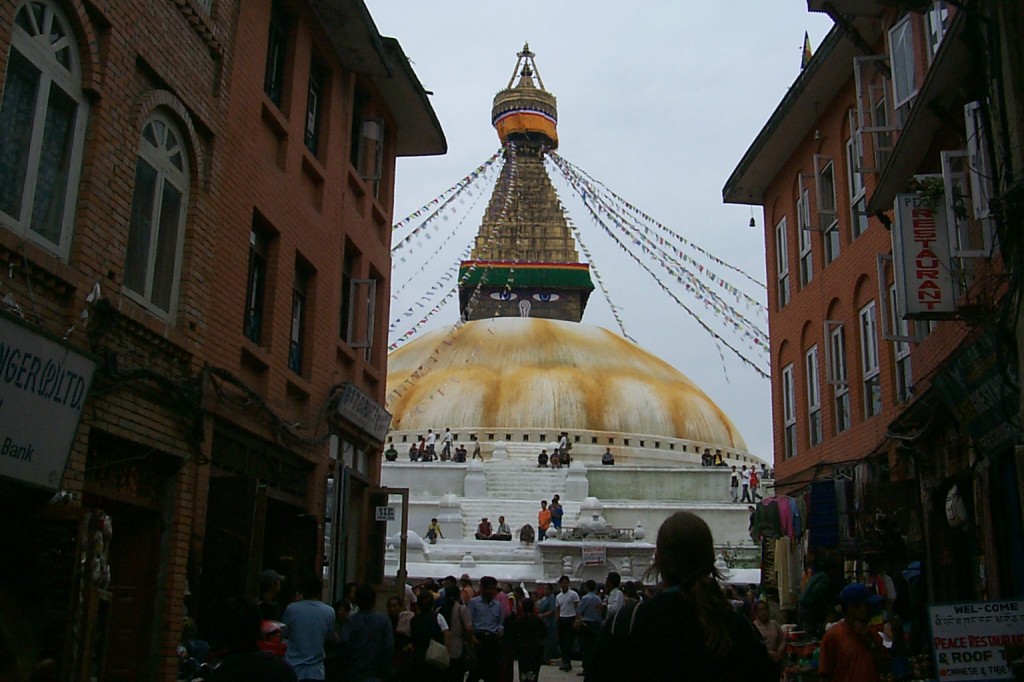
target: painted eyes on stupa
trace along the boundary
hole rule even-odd
[[[506,301],[518,300],[519,296],[516,292],[501,291],[499,292],[491,292],[490,297],[495,300]],[[541,302],[552,302],[560,299],[560,295],[556,293],[546,292],[542,292],[529,295],[535,300]]]

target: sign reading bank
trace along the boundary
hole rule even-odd
[[[53,490],[59,489],[72,444],[93,375],[95,363],[57,342],[33,332],[6,318],[0,316],[0,478],[6,478]]]

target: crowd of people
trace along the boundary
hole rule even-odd
[[[203,670],[194,680],[356,680],[512,682],[517,667],[519,682],[536,682],[546,664],[570,672],[579,660],[579,675],[588,681],[641,680],[779,680],[787,660],[787,637],[755,584],[740,592],[725,584],[716,563],[713,539],[707,524],[695,514],[677,511],[659,528],[654,563],[644,577],[649,583],[625,581],[613,570],[602,583],[563,576],[554,584],[539,583],[533,591],[483,575],[476,584],[468,574],[403,586],[387,598],[384,612],[377,611],[378,596],[373,586],[349,584],[333,607],[321,602],[322,582],[314,573],[298,579],[291,603],[283,604],[282,577],[272,570],[262,573],[259,599],[230,599],[225,608],[226,635],[209,657],[221,660],[219,667]],[[875,682],[886,672],[888,652],[872,622],[894,605],[878,592],[886,582],[883,570],[867,582],[853,582],[840,590],[837,610],[824,597],[825,578],[808,581],[800,611],[810,627],[824,629],[817,660],[819,680]],[[549,523],[555,500],[542,502],[540,526]]]
[[[407,452],[409,461],[418,462],[440,461],[444,462],[467,463],[467,458],[483,460],[480,443],[475,434],[470,434],[470,442],[472,446],[472,455],[462,443],[455,444],[456,439],[449,428],[445,428],[438,445],[438,434],[431,429],[425,434],[418,435],[414,441],[410,443]],[[558,469],[570,466],[572,458],[571,454],[572,444],[568,432],[563,431],[559,435],[559,440],[550,454],[544,448],[537,457],[538,467]],[[385,461],[394,462],[398,460],[399,454],[394,442],[390,442],[384,452]],[[614,464],[614,457],[609,449],[602,455],[602,465]]]
[[[731,502],[753,503],[763,498],[760,490],[764,481],[770,477],[770,473],[766,465],[762,463],[759,471],[753,464],[749,468],[743,464],[739,470],[733,464],[731,468],[729,486],[729,495]]]
[[[418,462],[428,462],[435,461],[465,463],[470,454],[466,447],[460,443],[456,445],[454,437],[449,427],[444,432],[441,436],[440,450],[438,452],[438,436],[432,429],[428,429],[426,435],[420,435],[409,445],[408,452],[409,461]],[[394,442],[390,442],[384,452],[385,461],[392,462],[398,461],[399,453],[395,446]],[[472,448],[472,459],[483,460],[480,444],[476,436],[471,434],[470,441]]]

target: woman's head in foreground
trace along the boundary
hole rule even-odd
[[[669,517],[661,526],[658,532],[654,564],[654,568],[661,577],[662,582],[670,586],[683,586],[693,583],[696,579],[710,577],[721,578],[715,566],[715,559],[713,538],[710,530],[705,521],[693,513],[680,511]]]

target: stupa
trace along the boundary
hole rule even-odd
[[[728,502],[728,467],[701,467],[703,452],[720,453],[726,465],[760,465],[761,459],[750,453],[733,422],[696,384],[666,362],[610,330],[580,323],[593,287],[588,264],[580,262],[570,225],[544,164],[545,151],[558,147],[556,97],[545,89],[532,51],[524,45],[507,87],[494,96],[491,119],[504,147],[505,162],[482,220],[469,261],[462,262],[459,295],[463,319],[453,327],[432,331],[394,351],[389,357],[388,408],[394,416],[388,440],[400,451],[400,461],[383,464],[382,485],[410,489],[410,530],[424,532],[431,518],[440,518],[446,539],[426,546],[410,533],[409,577],[434,577],[470,571],[512,580],[549,580],[565,573],[578,577],[603,577],[609,569],[638,578],[650,564],[657,529],[665,518],[682,507],[700,514],[710,523],[718,544],[735,556],[757,552],[747,535],[747,507]],[[473,540],[476,525],[484,515],[494,522],[502,514],[514,530],[535,522],[540,500],[559,494],[566,510],[564,528],[610,527],[614,533],[565,532],[563,539],[532,544]],[[409,462],[407,448],[429,429],[440,435],[447,429],[471,452],[479,442],[484,462]],[[553,470],[536,466],[540,450],[553,451],[562,432],[569,433],[573,463],[569,469]],[[583,547],[596,543],[606,547],[600,561]],[[614,467],[599,464],[607,448],[615,457]],[[392,537],[400,530],[390,523]]]

